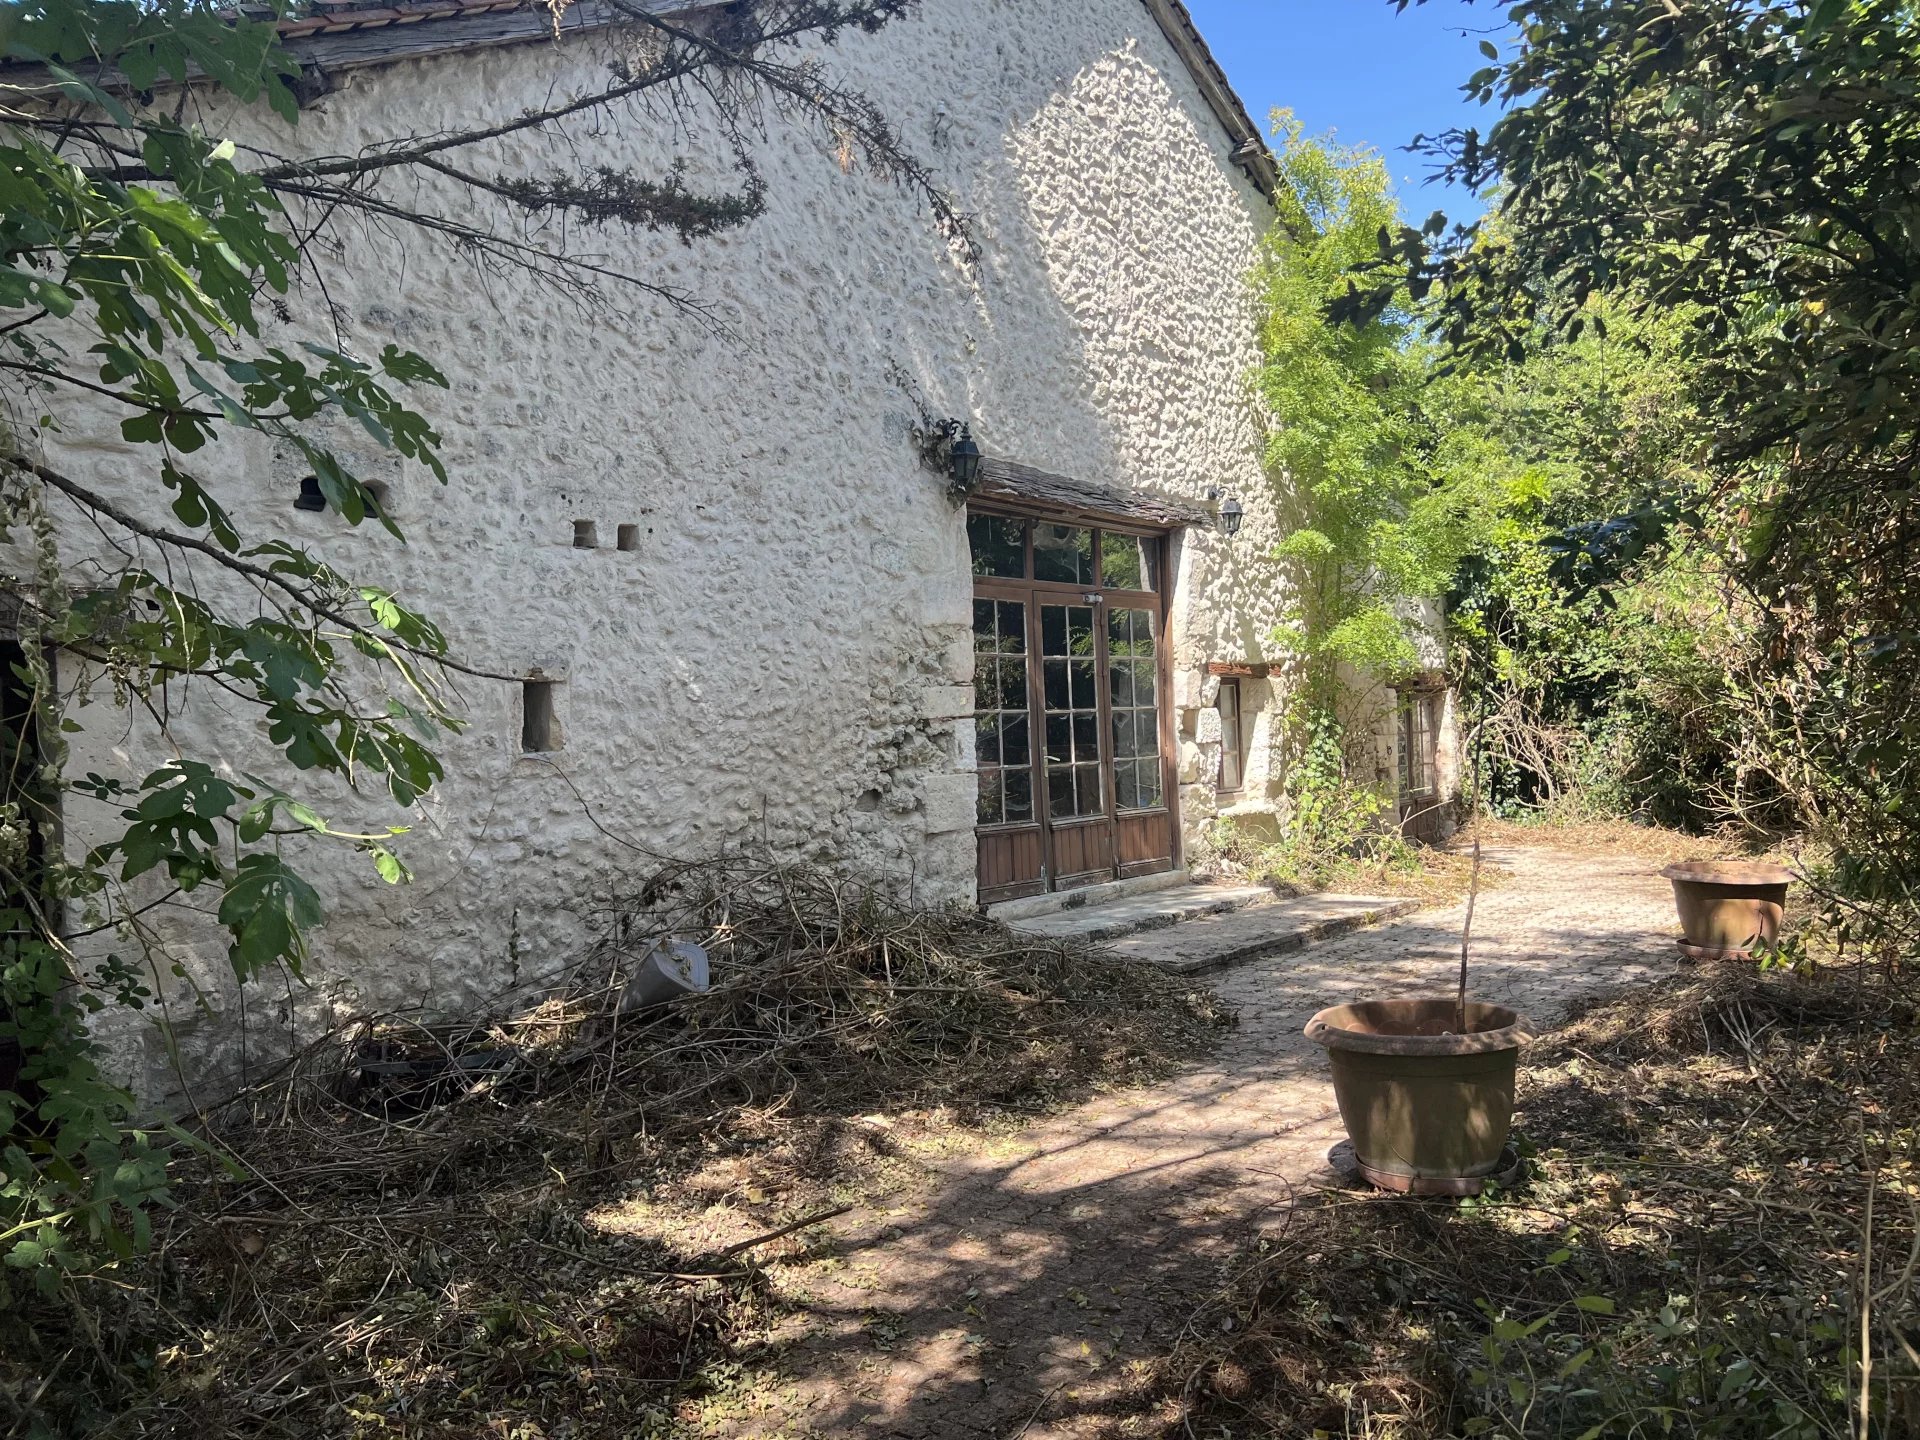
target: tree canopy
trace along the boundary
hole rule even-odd
[[[1360,325],[1329,325],[1326,308],[1343,293],[1353,268],[1375,255],[1376,237],[1399,213],[1384,162],[1377,153],[1307,136],[1291,113],[1275,115],[1281,188],[1257,273],[1263,359],[1258,382],[1272,420],[1266,454],[1286,529],[1279,553],[1296,569],[1298,600],[1280,639],[1306,656],[1316,705],[1331,707],[1343,672],[1402,677],[1420,666],[1421,603],[1441,596],[1461,558],[1471,550],[1521,477],[1476,449],[1472,436],[1445,421],[1444,412],[1458,397],[1431,387],[1433,350],[1421,340],[1419,306],[1402,287]]]
[[[1454,180],[1501,187],[1493,216],[1440,237],[1403,226],[1387,232],[1335,310],[1361,320],[1392,306],[1403,289],[1432,301],[1428,332],[1461,360],[1524,356],[1542,334],[1573,338],[1596,320],[1589,302],[1603,296],[1652,322],[1680,322],[1679,351],[1694,374],[1704,481],[1694,529],[1717,566],[1753,606],[1752,644],[1733,679],[1743,697],[1746,764],[1765,771],[1837,845],[1835,905],[1848,916],[1903,930],[1920,910],[1913,817],[1920,804],[1920,700],[1910,682],[1920,638],[1920,513],[1914,509],[1914,466],[1920,462],[1920,190],[1920,14],[1902,0],[1686,0],[1518,0],[1500,6],[1515,35],[1466,86],[1498,114],[1488,126],[1426,138],[1422,146]]]

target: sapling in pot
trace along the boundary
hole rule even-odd
[[[1481,857],[1479,829],[1479,727],[1477,726],[1470,803],[1474,823],[1473,858],[1462,929],[1458,985],[1452,998],[1365,1000],[1321,1010],[1307,1023],[1306,1035],[1328,1050],[1336,1096],[1360,1175],[1380,1188],[1420,1194],[1476,1194],[1503,1167],[1513,1108],[1519,1049],[1532,1037],[1525,1022],[1510,1008],[1468,1000],[1469,956]]]

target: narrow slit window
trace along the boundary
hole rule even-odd
[[[522,716],[521,749],[524,754],[542,754],[560,750],[560,737],[555,700],[555,681],[540,679],[529,679],[522,682]]]
[[[1237,792],[1243,787],[1245,756],[1243,741],[1242,702],[1240,681],[1235,677],[1220,680],[1216,705],[1220,719],[1221,745],[1217,790],[1228,793]]]

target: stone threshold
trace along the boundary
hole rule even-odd
[[[984,913],[991,919],[1021,929],[1020,922],[1070,911],[1089,911],[1120,899],[1189,887],[1191,878],[1185,869],[1177,869],[1154,874],[1104,882],[1064,891],[1051,892],[999,902],[984,907]]]
[[[1409,914],[1421,908],[1421,901],[1409,898],[1318,894],[1261,904],[1234,911],[1195,917],[1165,930],[1134,933],[1108,944],[1112,952],[1179,974],[1193,974],[1222,969],[1285,953]]]
[[[1090,902],[1046,913],[1006,916],[995,907],[987,912],[1020,933],[1051,939],[1073,939],[1102,943],[1148,931],[1163,930],[1204,917],[1222,915],[1249,907],[1263,907],[1277,898],[1268,887],[1186,883],[1183,879],[1169,886],[1161,875],[1153,878],[1161,883],[1142,892],[1134,881],[1115,882],[1120,886],[1137,886],[1115,892],[1102,885],[1069,894],[1090,896]]]

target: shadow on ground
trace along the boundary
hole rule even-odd
[[[1324,1172],[1324,1155],[1341,1133],[1321,1054],[1300,1032],[1314,1010],[1358,997],[1449,993],[1457,978],[1461,910],[1454,906],[1210,977],[1241,1013],[1241,1026],[1211,1060],[1150,1090],[1116,1093],[977,1148],[931,1158],[933,1181],[915,1196],[849,1224],[779,1267],[779,1281],[806,1309],[778,1335],[780,1385],[765,1387],[741,1414],[705,1417],[737,1435],[911,1436],[975,1435],[1045,1437],[1156,1433],[1172,1416],[1148,1376],[1256,1233],[1285,1228],[1295,1196]],[[1476,997],[1514,1005],[1545,1029],[1572,1001],[1674,972],[1671,894],[1648,864],[1616,855],[1580,857],[1516,848],[1501,852],[1514,881],[1480,898],[1471,982]]]

